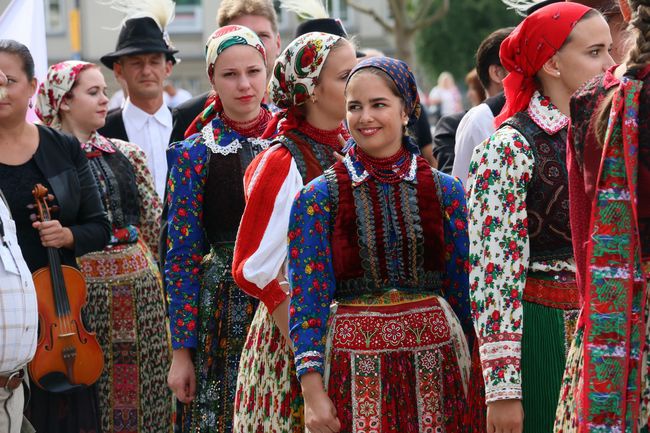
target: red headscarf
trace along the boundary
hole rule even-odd
[[[536,89],[535,75],[542,67],[562,46],[580,19],[592,9],[581,4],[570,2],[561,2],[548,5],[536,11],[519,24],[515,29],[502,43],[500,49],[500,59],[503,66],[510,74],[503,80],[506,103],[501,112],[494,120],[497,127],[504,121],[527,107]]]

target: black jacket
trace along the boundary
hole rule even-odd
[[[172,111],[173,123],[173,127],[170,139],[170,143],[176,142],[185,140],[184,134],[187,129],[195,118],[203,111],[209,92],[196,96],[179,105]]]
[[[447,174],[451,174],[455,155],[455,135],[460,122],[466,112],[461,112],[441,117],[437,124],[433,137],[432,153],[438,162],[438,169]]]
[[[99,195],[99,191],[85,155],[79,143],[76,138],[60,133],[48,127],[38,126],[40,138],[39,147],[34,156],[34,161],[49,183],[60,208],[56,218],[60,221],[62,226],[70,228],[73,234],[75,242],[75,248],[74,252],[61,248],[63,263],[75,265],[75,258],[90,252],[102,250],[109,243],[111,232],[111,227]]]
[[[129,141],[122,117],[122,108],[115,108],[117,109],[110,110],[107,115],[105,125],[97,131],[97,132],[105,137],[117,139],[125,141]]]

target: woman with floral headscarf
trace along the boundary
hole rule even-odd
[[[181,432],[232,432],[233,407],[236,381],[241,351],[258,301],[246,294],[232,281],[231,268],[235,238],[244,208],[243,178],[245,170],[257,154],[268,147],[268,142],[259,139],[271,118],[271,113],[262,103],[266,87],[266,59],[263,44],[254,32],[245,27],[232,25],[220,28],[211,35],[206,44],[207,73],[216,95],[216,100],[194,123],[197,132],[168,149],[169,178],[167,183],[168,227],[167,251],[165,265],[165,282],[170,301],[169,310],[172,336],[173,358],[168,380],[170,386],[181,403],[178,407],[177,426]]]
[[[506,432],[546,433],[552,430],[566,356],[574,332],[580,300],[575,280],[575,264],[571,243],[566,161],[566,138],[570,96],[586,81],[607,69],[613,62],[608,52],[613,44],[607,24],[597,11],[577,3],[561,2],[542,7],[526,18],[501,45],[500,54],[502,65],[510,72],[503,84],[507,103],[496,120],[498,129],[489,139],[475,149],[470,166],[469,193],[470,281],[473,315],[477,332],[486,393],[488,432]]]
[[[84,309],[89,327],[96,332],[104,354],[105,367],[98,383],[98,389],[102,431],[107,433],[120,431],[157,432],[169,429],[171,422],[171,400],[166,384],[166,375],[170,358],[167,333],[164,326],[165,316],[161,277],[152,251],[156,251],[161,209],[144,153],[135,145],[119,140],[107,139],[96,132],[104,125],[107,111],[106,83],[97,65],[80,61],[67,61],[50,66],[46,80],[39,87],[36,112],[44,124],[74,135],[80,142],[96,182],[112,228],[111,240],[103,251],[87,254],[77,260],[88,285],[88,303]]]
[[[281,123],[273,122],[268,127],[269,134],[277,132],[273,140],[276,144],[255,159],[246,173],[247,202],[237,238],[233,263],[233,276],[243,290],[262,301],[255,315],[242,356],[235,405],[235,431],[251,431],[261,426],[266,431],[301,432],[305,429],[302,417],[302,400],[296,378],[288,336],[288,284],[285,277],[286,239],[290,208],[294,197],[303,185],[319,175],[336,161],[335,155],[341,152],[347,133],[342,124],[345,114],[344,85],[350,71],[356,64],[355,51],[351,44],[339,36],[313,32],[301,36],[293,41],[277,60],[270,88],[271,101],[284,110],[274,118]],[[254,403],[265,400],[264,406]]]
[[[431,168],[418,154],[417,144],[406,132],[417,120],[420,108],[415,78],[404,62],[389,58],[370,58],[359,63],[350,74],[346,86],[347,121],[352,138],[347,156],[305,187],[293,203],[289,225],[290,336],[295,349],[295,363],[304,398],[306,424],[312,433],[363,431],[463,431],[470,360],[466,337],[472,331],[468,294],[466,212],[462,183]]]

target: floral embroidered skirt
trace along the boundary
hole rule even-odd
[[[239,374],[237,378],[237,391],[235,401],[234,431],[238,433],[304,433],[303,403],[300,386],[296,374],[293,353],[283,337],[264,304],[260,303],[252,323],[241,357]]]
[[[194,401],[189,406],[178,402],[175,431],[186,433],[228,433],[233,431],[233,412],[237,379],[241,354],[258,301],[245,294],[234,282],[231,272],[234,244],[229,243],[213,247],[211,253],[204,258],[202,285],[200,293],[199,310],[198,342],[195,359],[197,387]]]
[[[100,252],[85,255],[78,260],[80,268],[86,279],[88,294],[88,302],[84,309],[88,327],[96,332],[99,343],[104,353],[105,364],[104,371],[97,384],[98,390],[102,433],[172,432],[172,396],[167,386],[167,373],[169,368],[171,349],[164,303],[161,277],[150,250],[142,241],[134,244],[112,246]]]
[[[469,350],[459,322],[450,307],[442,298],[430,297],[422,300],[391,305],[339,305],[331,310],[331,323],[329,327],[325,379],[330,397],[336,408],[342,432],[364,433],[369,432],[386,433],[391,432],[412,433],[430,431],[450,432],[465,432],[463,421],[467,408],[466,397],[470,363]]]

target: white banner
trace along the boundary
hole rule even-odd
[[[0,17],[0,39],[13,39],[27,46],[32,54],[35,65],[35,75],[39,82],[45,79],[48,67],[45,24],[44,4],[43,0],[12,0]],[[37,118],[31,109],[28,115],[28,120],[34,120]]]

